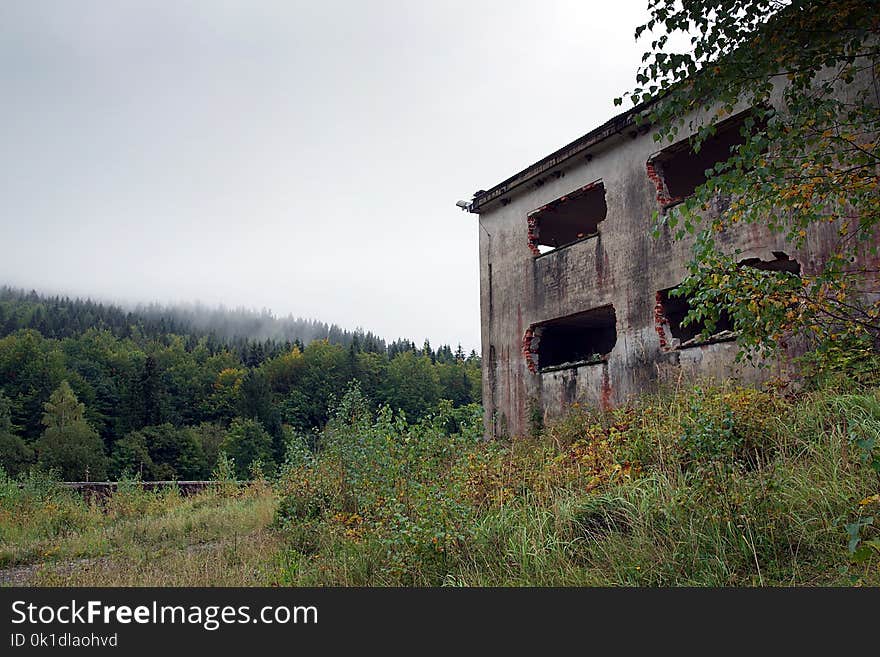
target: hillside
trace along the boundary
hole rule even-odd
[[[266,309],[260,311],[244,308],[209,307],[199,304],[164,305],[158,304],[142,304],[130,309],[119,305],[79,298],[46,295],[0,285],[0,338],[21,329],[35,329],[48,338],[73,337],[90,328],[108,330],[118,337],[136,337],[157,338],[170,333],[208,339],[209,344],[242,350],[249,343],[262,343],[263,350],[288,343],[307,344],[316,339],[326,339],[332,344],[347,346],[356,342],[362,351],[383,352],[390,350],[393,354],[408,347],[415,348],[411,341],[400,338],[391,343],[371,332],[360,329],[349,330],[314,319],[278,317]]]
[[[290,435],[315,433],[325,425],[331,405],[355,385],[377,406],[385,405],[415,420],[432,411],[443,398],[458,408],[480,400],[480,358],[445,345],[434,350],[427,341],[420,349],[406,339],[387,344],[370,333],[344,331],[318,322],[259,320],[249,312],[204,314],[148,309],[140,313],[97,302],[27,294],[5,288],[0,291],[0,465],[13,474],[35,465],[56,469],[63,479],[117,477],[128,471],[159,479],[200,478],[210,474],[221,451],[235,458],[243,474],[255,460],[270,470],[281,461]],[[221,326],[228,336],[270,324],[293,331],[303,328],[305,337],[328,329],[323,339],[220,337],[213,329]]]

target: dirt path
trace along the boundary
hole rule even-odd
[[[111,560],[109,556],[103,557],[93,557],[57,562],[42,562],[20,565],[0,570],[0,586],[11,586],[16,587],[33,586],[36,574],[44,567],[50,567],[60,573],[69,573],[80,568],[87,568]]]
[[[0,569],[0,586],[24,587],[36,585],[36,576],[41,569],[45,568],[50,569],[53,573],[62,575],[69,574],[76,570],[106,564],[113,560],[113,554],[99,557],[88,557],[65,561],[48,561],[19,565]],[[211,542],[191,544],[183,550],[189,553],[211,549],[220,546],[224,541],[211,541]]]

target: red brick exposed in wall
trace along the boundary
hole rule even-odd
[[[662,296],[660,292],[656,292],[656,301],[654,311],[655,329],[659,337],[661,351],[668,351],[670,348],[666,334],[666,328],[668,325],[668,321],[665,316],[662,301]]]
[[[607,410],[613,407],[613,387],[610,380],[607,362],[603,366],[602,382],[600,396],[600,406],[602,410]]]
[[[647,176],[655,186],[656,190],[656,198],[661,207],[666,207],[681,200],[680,198],[674,198],[669,195],[661,175],[657,170],[653,162],[649,160],[646,165]]]
[[[536,375],[538,370],[533,358],[532,346],[532,341],[534,338],[534,331],[532,327],[530,327],[525,331],[522,343],[522,354],[526,361],[529,371]]]
[[[533,215],[528,217],[527,221],[528,225],[528,245],[533,254],[537,256],[542,254],[538,248],[537,220],[536,216]]]

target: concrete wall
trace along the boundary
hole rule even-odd
[[[668,233],[655,240],[651,234],[653,212],[660,207],[655,182],[650,179],[645,165],[658,149],[650,134],[627,129],[589,149],[589,156],[579,155],[479,208],[483,372],[483,395],[487,436],[522,435],[529,432],[529,417],[535,408],[545,421],[562,415],[574,401],[605,407],[620,404],[661,381],[688,380],[701,375],[755,380],[768,373],[735,365],[736,343],[724,342],[681,349],[672,348],[658,323],[657,291],[677,286],[685,277],[691,246],[687,241],[675,242]],[[617,342],[607,361],[544,373],[530,371],[523,342],[531,325],[613,303],[616,314]],[[605,184],[607,218],[599,224],[599,235],[536,258],[529,244],[527,215],[534,210],[600,178]],[[833,238],[833,226],[814,231],[800,253],[762,227],[751,225],[725,236],[729,246],[744,249],[743,257],[772,258],[770,251],[783,251],[800,262],[805,274],[817,270]],[[780,361],[769,373],[783,371],[789,364]]]

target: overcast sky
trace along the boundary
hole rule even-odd
[[[455,202],[488,188],[617,114],[612,99],[631,86],[644,44],[633,42],[633,29],[646,14],[646,0],[422,1],[113,0],[64,2],[2,0],[0,10],[0,283],[117,301],[189,301],[261,308],[372,330],[390,339],[400,336],[479,349],[477,217],[457,210]]]

